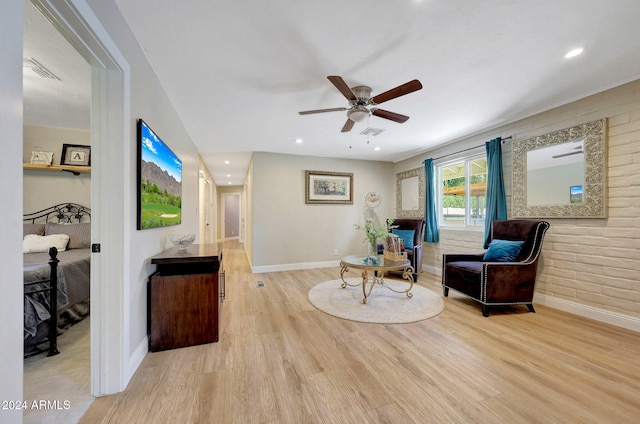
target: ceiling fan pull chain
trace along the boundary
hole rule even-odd
[[[367,118],[367,128],[369,128],[370,127],[369,123],[370,119],[370,114]],[[368,131],[366,135],[367,137],[367,145],[369,145],[369,133]]]

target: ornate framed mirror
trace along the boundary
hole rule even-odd
[[[516,218],[606,218],[607,214],[606,180],[607,120],[603,119],[594,121],[513,143],[513,167],[512,216]]]
[[[425,181],[424,168],[418,168],[396,174],[396,218],[422,218],[425,214]]]

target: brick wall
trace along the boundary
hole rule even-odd
[[[546,219],[552,224],[545,239],[534,301],[640,331],[640,80],[639,80],[521,120],[423,154],[396,164],[396,172],[402,172],[416,167],[419,162],[430,157],[437,157],[473,146],[483,146],[485,142],[497,136],[506,137],[512,135],[514,140],[520,140],[606,117],[608,121],[608,219]],[[425,270],[441,273],[442,252],[482,252],[483,233],[475,231],[441,229],[440,242],[436,244],[426,243],[423,249]],[[511,200],[511,145],[507,141],[503,147],[504,174],[509,208]]]

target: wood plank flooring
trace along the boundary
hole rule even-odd
[[[638,423],[640,415],[640,334],[537,305],[537,313],[529,313],[525,306],[495,311],[486,319],[477,304],[453,291],[445,301],[445,309],[439,316],[413,324],[382,325],[358,323],[332,317],[314,308],[307,300],[307,291],[319,282],[339,277],[339,267],[252,275],[240,245],[234,241],[223,246],[228,293],[221,312],[221,337],[218,343],[148,354],[124,392],[95,399],[81,423],[389,423]],[[437,277],[422,273],[418,283],[442,294]],[[258,288],[255,281],[264,280],[264,287]]]
[[[88,317],[71,327],[58,339],[59,355],[48,357],[44,353],[25,359],[23,375],[24,389],[24,399],[28,406],[23,413],[23,422],[27,424],[60,423],[68,424],[77,423],[88,409],[94,399],[91,395],[90,378],[90,318]]]

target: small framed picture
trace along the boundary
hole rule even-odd
[[[37,151],[32,151],[30,161],[31,164],[50,165],[52,165],[53,159],[53,152]]]
[[[90,166],[90,146],[82,145],[63,144],[61,159],[61,165],[82,166]]]

